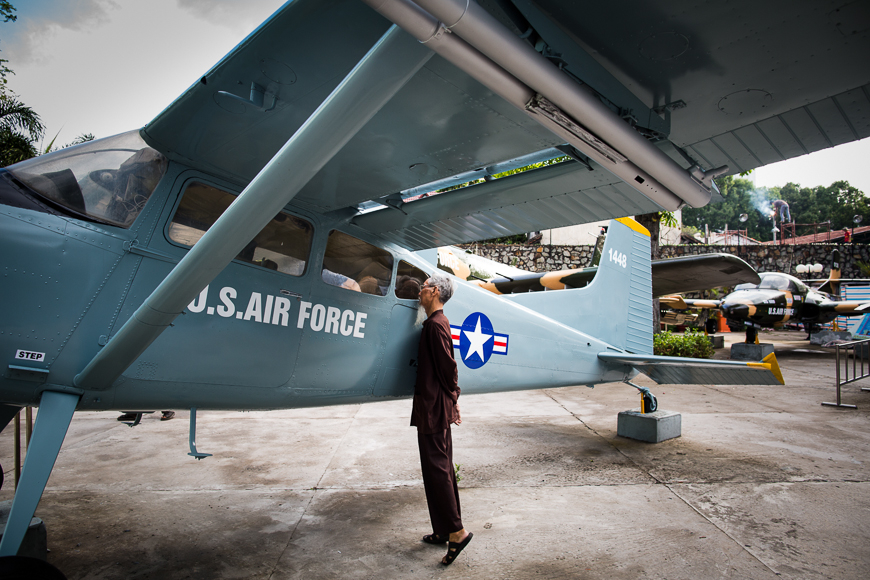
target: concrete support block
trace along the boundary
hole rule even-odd
[[[650,413],[642,414],[639,409],[628,410],[618,413],[618,425],[617,432],[619,436],[652,443],[656,443],[681,436],[681,414],[674,412],[660,410]]]
[[[711,344],[714,349],[724,348],[724,336],[720,335],[708,335]]]
[[[45,560],[47,559],[47,536],[46,527],[43,521],[39,518],[33,517],[19,549],[18,555]],[[12,504],[12,500],[0,502],[0,538],[2,538],[2,533],[5,528]]]
[[[752,361],[756,362],[760,361],[768,355],[774,352],[773,344],[767,343],[754,344],[740,343],[734,343],[731,347],[731,351],[730,358],[733,360]]]

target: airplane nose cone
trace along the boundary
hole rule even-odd
[[[722,304],[721,308],[727,319],[738,320],[747,319],[751,314],[750,310],[754,310],[748,305],[740,303],[726,303]]]

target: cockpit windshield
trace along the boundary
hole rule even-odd
[[[802,284],[798,281],[787,275],[781,274],[770,274],[768,275],[763,275],[760,283],[758,286],[759,289],[771,289],[775,290],[796,292],[801,290]]]
[[[130,132],[68,148],[19,163],[7,168],[14,177],[37,193],[77,214],[89,217],[101,222],[128,228],[139,214],[165,172],[169,161],[164,156],[147,145],[136,130]]]

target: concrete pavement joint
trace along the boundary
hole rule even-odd
[[[587,428],[610,445],[615,451],[624,457],[630,462],[639,470],[644,473],[656,483],[664,486],[675,497],[685,505],[700,516],[707,522],[737,545],[743,551],[750,555],[753,559],[776,575],[781,575],[760,559],[737,540],[696,508],[673,489],[672,485],[658,478],[649,471],[640,465],[631,457],[627,455],[619,448],[606,438],[602,436],[594,429],[586,423],[577,415],[569,410],[552,396],[550,392],[546,391],[544,392],[558,405],[567,411]]]
[[[675,491],[671,484],[664,484],[667,489],[684,504],[706,521],[745,552],[760,564],[779,577],[780,574],[751,551],[747,547],[734,537],[704,514],[688,501]]]
[[[317,482],[313,488],[313,492],[302,510],[296,523],[290,533],[287,542],[275,561],[275,565],[269,575],[270,580],[274,575],[284,555],[292,542],[295,533],[305,516],[318,491],[324,489],[319,486],[328,471],[332,463],[342,446],[362,406],[358,406],[356,411],[348,423],[347,429],[336,446],[330,459],[327,463]]]

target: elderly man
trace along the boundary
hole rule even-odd
[[[426,314],[419,346],[417,376],[412,410],[411,425],[417,427],[422,473],[433,533],[423,537],[424,542],[434,544],[448,543],[448,551],[441,563],[449,566],[474,536],[465,530],[461,521],[460,504],[452,454],[452,441],[450,424],[461,424],[460,411],[457,402],[460,391],[457,381],[457,366],[453,356],[453,344],[449,322],[443,312],[443,306],[453,295],[453,281],[441,274],[434,274],[420,289],[420,305]]]

